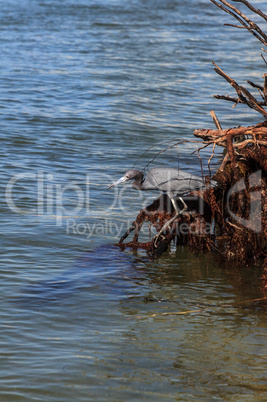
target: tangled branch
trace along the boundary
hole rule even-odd
[[[243,29],[247,29],[250,32],[267,47],[267,36],[255,22],[251,21],[248,17],[235,7],[225,0],[219,0],[220,2],[213,0],[210,1],[227,13],[231,15],[236,19],[237,19],[241,26],[236,25],[232,24],[225,24],[225,25]],[[233,0],[233,1],[242,3],[246,5],[250,10],[259,15],[267,21],[267,15],[260,10],[255,9],[248,1],[244,0]],[[226,7],[222,6],[220,3],[224,4]]]
[[[267,112],[264,108],[267,104],[267,75],[263,74],[264,81],[264,85],[255,84],[251,81],[247,81],[252,87],[257,88],[261,97],[261,100],[257,100],[247,89],[240,85],[220,68],[216,63],[212,62],[215,67],[214,69],[216,73],[223,77],[235,90],[238,96],[239,97],[234,97],[226,95],[214,95],[215,98],[220,99],[234,103],[234,107],[239,103],[245,104],[262,115],[267,119]],[[235,18],[242,25],[224,24],[238,28],[246,29],[250,32],[261,42],[267,47],[267,36],[258,25],[249,18],[238,9],[225,0],[218,0],[220,1],[211,0],[211,2],[221,9]],[[252,11],[267,21],[267,15],[260,10],[255,8],[246,0],[231,0],[237,2],[242,3]],[[263,60],[267,64],[263,56],[262,55]]]

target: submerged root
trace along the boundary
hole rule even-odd
[[[230,129],[228,137],[226,132],[223,138],[226,149],[227,161],[225,157],[220,168],[212,179],[216,181],[217,185],[204,191],[196,191],[183,198],[188,206],[188,211],[178,216],[160,237],[156,247],[151,237],[148,242],[139,242],[139,234],[144,223],[151,225],[159,232],[162,227],[174,215],[174,210],[167,196],[163,194],[145,209],[141,211],[132,225],[118,243],[121,248],[130,247],[134,249],[143,248],[157,257],[167,250],[172,240],[178,245],[188,245],[196,252],[207,250],[216,250],[223,258],[244,264],[255,263],[264,258],[267,250],[267,134],[258,132],[254,139],[248,142],[242,137],[243,146],[234,147],[235,139]],[[265,269],[263,279],[264,286],[267,293],[267,261],[265,257]],[[135,233],[132,242],[123,243],[133,229]],[[209,131],[209,143],[213,139]],[[214,141],[218,138],[212,131]]]

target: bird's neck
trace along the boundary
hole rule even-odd
[[[144,175],[141,171],[135,178],[132,184],[132,187],[135,189],[139,190],[141,189],[141,185],[143,180]]]

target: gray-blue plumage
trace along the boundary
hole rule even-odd
[[[167,194],[171,200],[175,210],[175,215],[167,222],[166,222],[157,235],[155,239],[155,245],[159,237],[163,232],[175,219],[178,215],[183,213],[187,208],[182,196],[195,190],[200,189],[204,189],[206,186],[202,179],[199,177],[178,169],[172,168],[162,167],[160,168],[153,168],[148,170],[146,174],[136,169],[131,169],[124,174],[120,179],[112,184],[109,188],[130,180],[133,180],[132,187],[137,190],[157,190],[161,192],[167,193]],[[184,207],[180,212],[176,203],[175,196],[178,196]],[[216,185],[213,180],[210,185]]]
[[[191,174],[184,171],[173,168],[162,167],[160,168],[153,168],[147,171],[146,175],[142,172],[136,169],[131,169],[124,174],[124,176],[110,186],[109,188],[121,183],[125,182],[129,180],[133,180],[132,187],[137,190],[156,190],[170,194],[181,196],[194,190],[199,189],[205,187],[203,180],[199,177]]]
[[[137,189],[144,190],[157,190],[168,193],[172,193],[176,195],[183,195],[198,188],[204,187],[204,184],[201,178],[198,177],[183,171],[172,168],[153,168],[147,171],[146,176],[142,178],[141,184],[139,188],[139,182],[133,182],[133,187]]]

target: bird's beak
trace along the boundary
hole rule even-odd
[[[107,190],[117,185],[126,181],[127,181],[127,177],[124,176],[122,177],[117,181],[110,185],[107,189]]]

